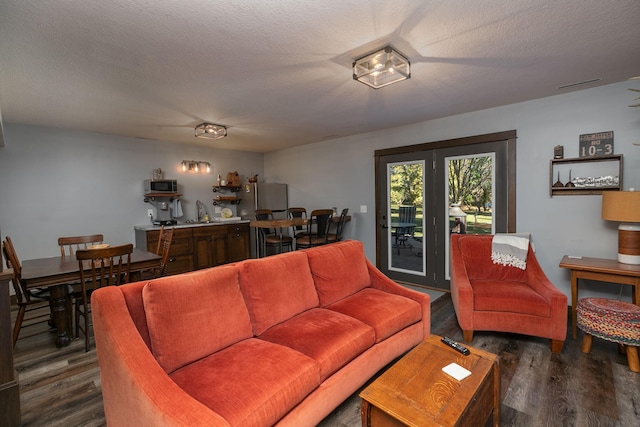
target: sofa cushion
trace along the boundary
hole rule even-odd
[[[376,336],[376,342],[380,342],[408,326],[420,321],[422,316],[422,309],[419,303],[413,300],[394,294],[371,288],[366,288],[325,308],[353,317],[374,328]]]
[[[223,266],[175,276],[169,276],[151,281],[144,287],[142,294],[152,352],[165,371],[169,373],[180,367],[209,355],[238,341],[252,337],[252,331],[248,313],[239,288],[237,267]]]
[[[325,379],[375,343],[375,335],[373,328],[351,317],[333,311],[320,308],[316,308],[305,312],[271,328],[262,334],[259,338],[289,347],[309,356],[319,364],[321,372],[321,379]]]
[[[322,307],[326,306],[353,294],[370,285],[371,282],[365,259],[363,244],[358,241],[350,240],[319,247],[307,251],[311,271]]]
[[[320,377],[318,364],[308,357],[294,350],[266,341],[251,338],[240,342],[182,368],[171,374],[172,380],[194,398],[221,415],[233,426],[265,426],[274,424],[320,384]]]
[[[290,252],[290,253],[245,261],[237,264],[240,274],[240,284],[251,318],[254,334],[259,335],[272,326],[282,322],[306,310],[318,306],[318,298],[312,279],[306,254],[302,252]]]
[[[121,291],[132,319],[141,336],[147,347],[151,348],[149,335],[142,297],[142,292],[144,287],[149,282],[141,281],[140,282],[130,283],[125,286],[118,287]]]
[[[473,289],[474,302],[474,311],[485,311],[514,312],[544,317],[551,317],[551,305],[544,298],[525,283],[519,282],[512,282],[500,280],[475,280],[471,282]]]

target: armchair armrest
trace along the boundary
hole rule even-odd
[[[531,250],[527,260],[527,265],[528,285],[545,299],[551,306],[553,333],[552,331],[553,339],[563,341],[566,336],[566,322],[568,314],[567,296],[558,289],[548,278],[540,266],[535,256]]]
[[[473,330],[473,316],[474,306],[473,289],[470,282],[458,243],[458,239],[461,235],[452,235],[450,246],[450,284],[452,300],[461,330]]]
[[[225,419],[190,396],[174,383],[160,366],[144,342],[132,320],[122,293],[117,287],[103,287],[92,294],[92,307],[93,325],[100,371],[104,407],[107,423],[111,425],[136,425],[143,419],[147,425],[162,426],[193,426],[198,425],[221,426],[230,426]]]
[[[424,331],[424,337],[430,336],[430,297],[428,294],[415,291],[402,286],[398,284],[386,276],[367,259],[366,261],[371,281],[371,287],[377,289],[411,299],[419,303],[422,309],[422,319]]]

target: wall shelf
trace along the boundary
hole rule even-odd
[[[600,195],[604,191],[620,191],[623,187],[623,154],[606,156],[557,159],[550,160],[550,176],[549,180],[550,196],[569,195]],[[569,180],[570,175],[575,186],[566,186],[562,179]]]
[[[212,192],[213,190],[214,194],[216,192],[222,192],[227,191],[235,193],[239,192],[241,188],[241,186],[234,186],[226,185],[224,186],[213,186]]]

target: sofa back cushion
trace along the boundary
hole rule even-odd
[[[170,373],[181,367],[211,354],[234,343],[252,337],[252,331],[248,312],[239,287],[237,267],[233,266],[222,266],[180,275],[164,277],[150,282],[144,287],[142,294],[152,353],[166,372]]]
[[[257,259],[247,260],[236,264],[239,270],[240,285],[251,319],[254,334],[258,336],[275,324],[283,322],[304,311],[318,306],[318,299],[309,268],[307,257],[304,252],[298,251]]]
[[[484,280],[489,279],[507,281],[515,281],[519,282],[526,281],[527,271],[514,267],[494,264],[491,258],[493,235],[462,235],[457,238],[458,243],[467,274],[470,280]]]
[[[139,281],[141,282],[130,283],[119,287],[124,297],[129,312],[134,323],[147,347],[151,348],[150,340],[142,296],[142,291],[148,282],[144,281]]]
[[[355,239],[317,247],[306,251],[309,259],[309,264],[322,308],[353,294],[369,286],[371,282],[367,267],[363,244]]]

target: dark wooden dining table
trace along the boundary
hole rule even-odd
[[[51,294],[53,317],[57,331],[56,347],[68,346],[72,338],[71,327],[68,323],[68,316],[66,303],[68,295],[68,284],[80,282],[80,270],[79,263],[74,256],[57,256],[53,257],[27,260],[22,261],[22,279],[28,289],[35,288],[49,288]],[[160,267],[161,256],[155,254],[139,248],[134,248],[131,257],[130,269],[131,275],[131,281],[139,280],[141,272]],[[85,271],[89,270],[90,266],[87,261]]]

